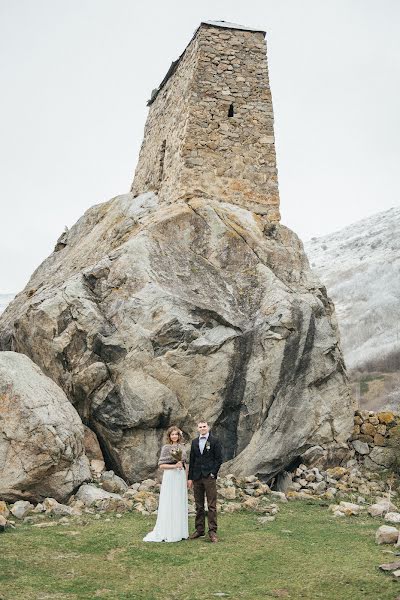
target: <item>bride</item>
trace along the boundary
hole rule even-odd
[[[156,524],[154,529],[144,537],[143,541],[150,542],[174,542],[188,538],[188,513],[187,490],[187,458],[185,449],[182,443],[183,439],[182,433],[177,426],[171,426],[166,432],[166,443],[162,448],[158,464],[163,473]]]

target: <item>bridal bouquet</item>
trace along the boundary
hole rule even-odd
[[[171,450],[171,456],[175,461],[177,463],[182,461],[183,453],[181,448],[177,448],[173,450]]]

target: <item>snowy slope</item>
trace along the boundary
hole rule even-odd
[[[304,245],[311,264],[327,288],[328,293],[335,303],[346,363],[350,369],[392,372],[400,370],[400,206],[372,216],[327,236],[315,238]]]
[[[14,297],[14,294],[0,294],[0,314],[4,311],[7,306],[11,301]]]

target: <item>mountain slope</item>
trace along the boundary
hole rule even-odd
[[[0,314],[4,311],[7,306],[11,301],[14,297],[14,294],[0,294]]]
[[[400,366],[400,208],[396,207],[360,221],[337,232],[320,238],[314,238],[305,245],[311,266],[317,273],[327,288],[329,296],[334,300],[341,336],[342,346],[348,368],[354,371],[381,373],[399,373]]]

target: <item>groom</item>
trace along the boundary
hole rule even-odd
[[[207,421],[201,420],[198,424],[199,437],[192,441],[190,455],[188,478],[188,484],[189,490],[193,485],[196,509],[195,532],[190,535],[190,539],[195,539],[205,535],[205,509],[204,504],[205,496],[207,496],[209,537],[211,542],[217,542],[217,511],[216,507],[217,501],[217,493],[216,480],[218,472],[222,463],[222,455],[220,441],[210,433]]]

